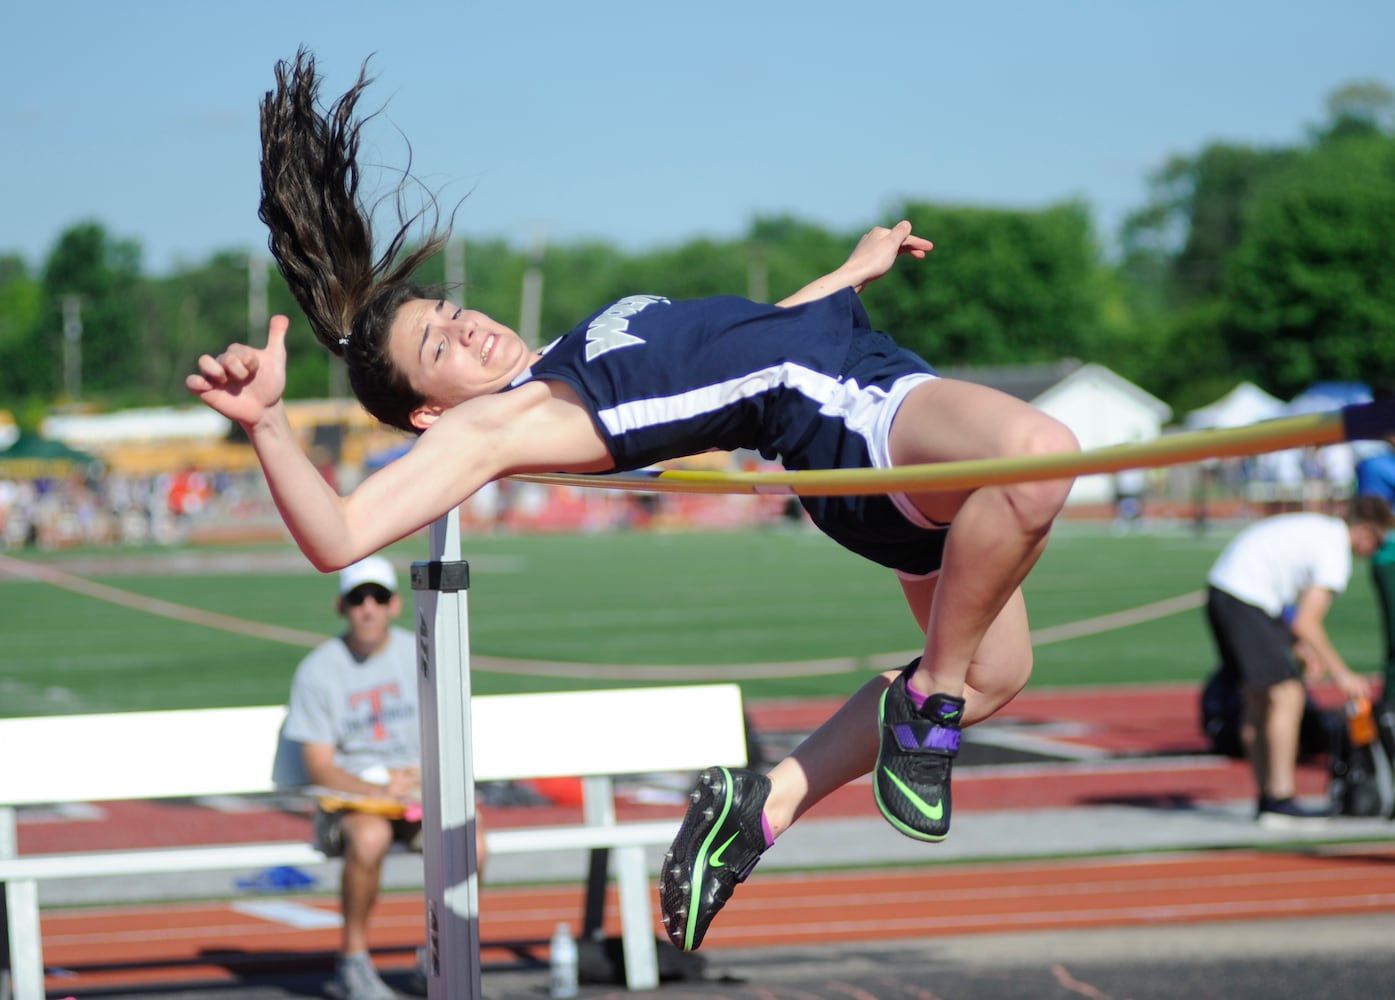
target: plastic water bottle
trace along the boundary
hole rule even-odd
[[[555,1000],[578,997],[578,957],[577,946],[567,923],[558,923],[550,943],[550,983],[549,996]]]
[[[1352,744],[1358,746],[1364,746],[1373,742],[1377,734],[1370,701],[1363,698],[1350,700],[1346,705],[1346,712],[1349,734]]]

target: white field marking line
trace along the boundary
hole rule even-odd
[[[946,888],[931,877],[921,879],[922,888],[908,890],[860,891],[857,896],[858,905],[896,907],[936,901],[956,901],[1038,899],[1045,895],[1055,899],[1076,896],[1129,896],[1141,893],[1189,892],[1199,889],[1241,889],[1262,887],[1348,884],[1361,888],[1367,886],[1377,865],[1364,865],[1353,870],[1334,872],[1306,870],[1275,873],[1259,871],[1230,875],[1214,872],[1196,876],[1128,878],[1127,873],[1111,873],[1101,870],[1093,875],[1074,869],[1061,871],[1062,877],[1070,880],[1026,885],[974,886],[957,889]],[[849,897],[836,891],[840,881],[829,886],[828,894],[798,896],[798,907],[814,910],[835,908],[846,903]],[[791,900],[781,897],[759,897],[748,900],[748,909],[782,911],[789,909]],[[1354,897],[1361,900],[1368,894],[1364,892]],[[850,876],[845,882],[857,881],[857,876]]]
[[[963,780],[1038,777],[1042,775],[1112,775],[1134,773],[1193,771],[1220,771],[1230,769],[1234,764],[1231,760],[1206,756],[1112,757],[1103,751],[1098,758],[1085,755],[1078,759],[966,767],[960,770]]]
[[[240,900],[232,903],[230,908],[236,912],[281,925],[301,930],[336,928],[343,925],[342,915],[310,905],[290,900],[259,900]]]
[[[137,944],[149,941],[200,940],[221,937],[262,939],[272,937],[283,938],[287,933],[287,925],[273,920],[265,927],[241,925],[201,925],[197,924],[155,929],[146,928],[135,930],[44,934],[45,943],[55,946],[89,946],[114,943]],[[557,909],[548,907],[535,907],[524,911],[490,914],[486,919],[490,934],[506,940],[510,937],[508,931],[515,925],[530,927],[541,921],[556,921]],[[375,913],[372,925],[378,929],[419,929],[423,923],[420,914],[395,914],[391,912]],[[73,912],[52,917],[61,925],[65,919],[84,919],[95,911]],[[326,916],[334,917],[338,927],[339,915],[321,910]],[[230,904],[229,909],[239,910],[239,904]],[[249,913],[245,915],[261,918],[261,914]],[[176,912],[178,908],[167,908],[167,912]],[[250,904],[256,901],[242,901]]]
[[[56,803],[31,806],[22,806],[17,810],[16,821],[17,825],[60,822],[94,822],[107,820],[109,814],[99,804],[75,803]]]
[[[1199,590],[1190,593],[1139,606],[1135,608],[1051,627],[1035,630],[1031,634],[1032,645],[1036,647],[1097,634],[1170,616],[1201,607],[1205,602],[1205,593]]]
[[[197,924],[154,929],[148,928],[125,931],[111,931],[44,934],[44,944],[54,946],[89,946],[97,944],[132,944],[150,941],[197,940],[221,938],[244,939],[284,938],[288,932],[286,925],[270,922],[266,926],[215,924],[201,925]],[[396,916],[389,913],[375,914],[372,922],[375,929],[401,928],[420,929],[424,923],[420,914]]]
[[[1058,760],[1009,764],[987,764],[961,768],[957,780],[968,782],[1069,777],[1114,776],[1132,774],[1226,771],[1236,763],[1228,759],[1206,756],[1119,757],[1102,756],[1098,759]],[[1229,821],[1235,819],[1236,813],[1226,811],[1219,802],[1212,805],[1201,804],[1186,811],[1195,816],[1214,816]],[[863,775],[850,781],[851,786],[872,786],[871,775]],[[1139,805],[1140,810],[1157,811]],[[1329,826],[1324,829],[1329,832],[1336,828]]]
[[[474,656],[471,669],[500,672],[521,671],[542,676],[574,678],[666,680],[734,680],[865,672],[899,668],[921,651],[909,650],[858,657],[846,657],[795,662],[737,665],[608,666]],[[1199,590],[1121,611],[1033,631],[1031,635],[1032,646],[1036,647],[1108,632],[1190,611],[1203,606],[1206,594]]]
[[[1110,759],[1115,756],[1114,752],[1102,748],[1067,742],[1068,737],[1087,736],[1094,728],[1076,723],[1036,727],[1027,732],[989,722],[971,729],[972,736],[966,738],[966,743],[1061,757],[1075,761]]]
[[[808,937],[854,932],[898,933],[907,936],[938,930],[953,932],[970,927],[1032,926],[1047,922],[1056,930],[1074,925],[1095,926],[1102,922],[1113,924],[1125,921],[1133,923],[1200,921],[1247,916],[1309,916],[1339,903],[1345,912],[1354,907],[1360,911],[1381,911],[1395,905],[1395,894],[1381,893],[1331,900],[1326,897],[1313,897],[1300,900],[1255,900],[1240,902],[1200,902],[1159,907],[1133,907],[1077,909],[1029,914],[986,914],[981,916],[914,919],[902,921],[846,921],[787,927],[792,933]]]
[[[599,679],[665,680],[732,680],[823,675],[891,669],[902,666],[920,650],[794,662],[738,665],[604,665],[527,660],[485,656],[472,656],[471,669],[491,672],[526,672],[540,676]],[[269,625],[134,594],[47,567],[0,555],[0,573],[43,583],[142,612],[228,632],[311,649],[329,637],[322,634]],[[1195,609],[1204,603],[1204,592],[1197,591],[1129,609],[1031,632],[1032,646],[1040,646],[1119,629]]]
[[[764,936],[780,943],[801,941],[813,934],[825,935],[865,934],[904,936],[938,932],[957,933],[981,928],[1002,930],[1017,926],[1037,926],[1044,922],[1057,929],[1079,925],[1089,927],[1101,924],[1176,922],[1248,917],[1309,916],[1315,912],[1330,912],[1334,906],[1340,906],[1342,912],[1387,910],[1395,904],[1395,894],[1384,893],[1335,898],[1321,897],[1278,900],[1235,901],[1168,905],[1126,906],[1065,911],[1049,909],[1012,914],[954,915],[939,918],[927,917],[896,919],[797,922],[786,909],[780,923],[786,931],[773,931],[770,924],[762,924]],[[733,931],[729,923],[723,930]],[[838,903],[846,906],[845,898]]]
[[[245,796],[235,795],[214,795],[210,796],[196,796],[190,799],[193,804],[202,808],[226,814],[241,814],[265,811],[266,805],[263,803]]]
[[[84,579],[50,567],[37,565],[0,555],[0,570],[7,574],[48,584],[62,589],[145,613],[228,632],[304,647],[313,647],[326,640],[326,635],[263,624],[143,596]]]

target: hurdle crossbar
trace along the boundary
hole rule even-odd
[[[511,476],[513,480],[538,484],[648,492],[716,494],[787,494],[801,496],[862,495],[886,493],[945,491],[1190,463],[1210,459],[1248,456],[1292,448],[1380,438],[1395,430],[1395,400],[1350,405],[1334,411],[1279,418],[1237,428],[1185,432],[1142,443],[1124,444],[1070,453],[911,465],[882,469],[845,469],[780,472],[719,472],[688,470],[662,470],[596,475],[530,473]]]

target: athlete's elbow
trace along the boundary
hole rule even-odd
[[[361,558],[343,545],[330,544],[312,539],[298,537],[296,540],[299,548],[313,567],[321,573],[335,572],[344,568]]]

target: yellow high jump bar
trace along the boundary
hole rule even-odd
[[[1143,443],[1118,445],[1074,453],[912,465],[886,469],[849,469],[762,473],[672,470],[596,475],[552,474],[521,474],[509,478],[530,483],[649,492],[720,494],[785,494],[801,496],[858,495],[944,491],[1182,464],[1217,458],[1247,456],[1293,448],[1381,438],[1395,431],[1395,401],[1383,401],[1350,405],[1334,411],[1273,419],[1237,428],[1179,433]]]

